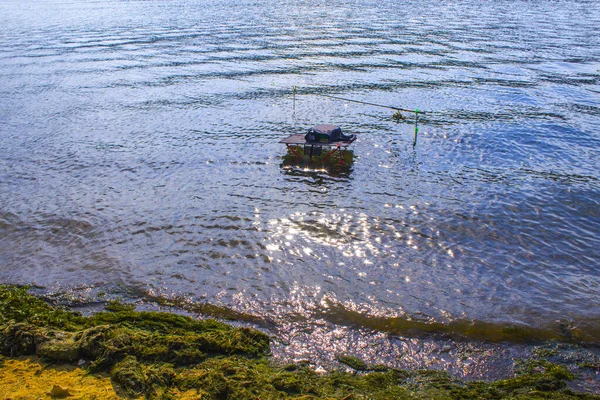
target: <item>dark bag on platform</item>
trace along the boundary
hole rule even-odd
[[[354,135],[344,135],[340,127],[334,125],[328,124],[322,124],[314,127],[305,135],[305,141],[312,143],[329,143],[343,141],[351,141],[354,139]]]

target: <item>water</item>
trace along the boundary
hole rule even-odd
[[[476,337],[489,338],[506,326],[588,343],[600,343],[600,31],[600,3],[592,1],[466,1],[455,3],[431,1],[255,1],[244,4],[227,0],[119,1],[43,1],[6,0],[0,8],[0,282],[37,285],[42,292],[86,304],[113,297],[146,303],[170,301],[185,309],[250,320],[293,343],[299,358],[337,342],[342,350],[355,335],[410,334],[416,329],[467,334],[473,325],[482,327]],[[277,142],[291,133],[300,133],[318,123],[333,123],[360,137],[353,147],[353,162],[340,170],[285,163],[286,148]],[[321,93],[422,111],[418,145],[413,149],[413,115],[407,112],[405,123],[394,123],[391,110],[321,97]],[[298,87],[294,110],[292,86]]]

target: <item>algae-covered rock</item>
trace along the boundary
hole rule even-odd
[[[178,339],[163,339],[168,342],[192,342],[204,352],[209,353],[243,354],[258,356],[266,354],[269,350],[270,337],[256,330],[247,328],[237,328],[211,319],[199,320],[184,316],[161,312],[135,312],[132,307],[115,302],[109,303],[108,307],[113,312],[101,312],[86,318],[76,313],[52,307],[40,299],[28,294],[26,287],[17,287],[0,285],[0,325],[6,324],[10,321],[27,323],[34,326],[71,332],[82,332],[87,329],[98,327],[98,331],[93,330],[88,333],[100,341],[106,336],[108,327],[113,333],[110,340],[116,341],[118,335],[122,334],[121,340],[134,336],[139,337],[141,333],[150,333],[155,338],[167,335],[186,337]],[[115,332],[114,328],[120,328],[130,331]],[[185,344],[179,347],[184,348]]]
[[[58,362],[73,361],[77,360],[80,354],[80,345],[75,339],[75,334],[68,332],[58,330],[39,327],[26,323],[16,323],[12,321],[0,327],[0,351],[3,355],[18,356],[36,355],[42,358],[46,358]]]
[[[167,362],[182,366],[198,364],[209,355],[230,355],[237,354],[256,357],[268,354],[270,338],[257,330],[246,328],[237,328],[212,320],[200,320],[173,314],[154,312],[136,312],[130,307],[112,305],[113,312],[99,313],[89,317],[83,317],[78,314],[56,309],[27,293],[25,288],[0,286],[0,324],[0,353],[11,356],[35,354],[56,361],[73,361],[83,358],[93,361],[90,365],[97,369],[108,369],[123,359],[127,355],[133,355],[142,362]]]
[[[217,357],[209,359],[193,368],[180,371],[175,378],[174,385],[179,388],[185,390],[194,389],[200,392],[211,394],[207,398],[230,399],[285,398],[282,393],[269,382],[275,376],[274,371],[265,360],[254,360],[238,357]]]
[[[146,379],[141,365],[134,356],[129,356],[114,366],[111,372],[111,378],[130,395],[140,395],[144,393],[146,386]]]
[[[105,353],[105,342],[107,333],[113,329],[110,325],[100,325],[77,332],[74,338],[80,346],[81,356],[90,359],[94,359],[102,357]]]
[[[29,324],[9,322],[5,325],[0,326],[0,351],[2,355],[11,356],[31,355],[35,354],[36,348],[36,333],[37,329]]]
[[[250,400],[261,399],[481,399],[501,399],[505,398],[586,399],[600,400],[600,396],[571,392],[566,384],[574,376],[566,367],[543,360],[534,360],[523,363],[513,378],[492,382],[463,382],[442,371],[403,371],[390,368],[372,366],[353,356],[337,356],[338,361],[355,369],[354,373],[334,372],[319,375],[305,363],[278,367],[268,359],[269,337],[254,329],[233,327],[213,320],[200,320],[173,314],[153,312],[135,312],[132,307],[113,304],[110,312],[103,312],[87,317],[54,308],[27,294],[26,289],[0,286],[0,353],[7,356],[34,355],[55,362],[76,362],[83,359],[91,372],[109,371],[113,384],[118,385],[126,395],[154,399],[191,398]],[[61,382],[52,380],[51,384],[65,387]],[[50,387],[48,382],[43,390],[46,395]],[[60,397],[57,389],[52,397]],[[0,394],[4,384],[0,379]]]
[[[70,394],[68,388],[58,385],[53,385],[53,386],[49,393],[50,396],[56,398],[65,398],[69,396]]]
[[[58,331],[46,331],[44,336],[38,329],[39,337],[36,339],[37,343],[36,354],[40,357],[49,359],[60,362],[70,362],[78,360],[80,357],[80,348],[79,343],[74,340],[74,334],[70,332]]]
[[[184,334],[169,334],[153,333],[138,329],[133,329],[115,326],[104,326],[90,329],[81,333],[79,342],[83,356],[95,360],[95,366],[110,366],[121,360],[127,355],[135,355],[140,361],[149,362],[165,362],[177,365],[194,365],[204,360],[208,354],[243,354],[249,356],[264,354],[268,351],[268,336],[261,334],[257,335],[250,330],[244,329],[233,330],[224,332],[219,331],[195,332]]]

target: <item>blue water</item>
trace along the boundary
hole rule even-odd
[[[298,333],[330,345],[334,328],[387,330],[391,320],[451,323],[470,321],[541,329],[586,342],[600,342],[600,3],[593,1],[329,1],[256,1],[242,3],[225,0],[88,1],[4,0],[0,10],[0,282],[37,285],[42,292],[75,302],[91,303],[114,297],[142,303],[175,299],[183,308],[218,306],[222,313],[264,322],[292,340]],[[357,137],[351,163],[343,168],[286,162],[287,149],[277,141],[319,123],[334,123]],[[404,113],[405,122],[393,122],[393,110],[326,98],[325,94],[420,111],[418,145],[413,149],[413,113]]]

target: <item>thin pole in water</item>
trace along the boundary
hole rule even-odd
[[[417,143],[418,129],[418,118],[419,110],[417,109],[414,110],[415,114],[415,124],[414,135],[413,148],[415,147]]]
[[[297,92],[297,87],[295,86],[293,86],[293,111],[295,115],[296,94]]]

